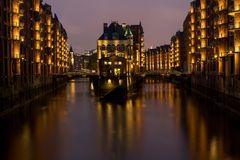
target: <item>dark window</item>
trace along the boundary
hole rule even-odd
[[[122,45],[119,47],[119,51],[123,52],[124,50],[125,52],[125,47],[126,46]]]
[[[230,69],[230,73],[233,74],[234,74],[234,56],[231,56],[230,59],[230,65],[231,63]]]
[[[7,0],[3,0],[3,5],[5,9],[7,6]]]
[[[111,52],[115,50],[115,46],[113,45],[108,45],[107,48],[107,50]]]
[[[4,39],[3,44],[3,48],[4,56],[7,57],[7,50],[8,46],[7,48],[7,43]]]
[[[1,38],[0,39],[0,60],[2,58],[3,54],[3,42]]]
[[[3,73],[3,64],[4,66],[3,60],[0,59],[0,75],[2,79]]]
[[[112,45],[111,47],[111,51],[115,51],[116,48],[115,45]]]
[[[106,50],[106,49],[105,45],[102,45],[101,48],[101,50]]]

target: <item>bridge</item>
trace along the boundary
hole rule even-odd
[[[66,77],[70,78],[81,77],[85,78],[86,77],[97,75],[96,72],[94,72],[87,70],[78,70],[80,71],[75,71],[63,73],[54,74],[52,75],[56,78]]]
[[[187,75],[188,75],[190,74],[186,72],[182,72],[175,70],[158,70],[154,71],[147,71],[139,73],[136,74],[140,74],[140,75],[145,77],[146,76],[160,76],[167,77],[174,76],[179,77]]]
[[[142,77],[151,76],[155,76],[170,77],[174,76],[175,77],[180,77],[185,76],[190,74],[186,72],[182,72],[174,70],[157,70],[155,71],[147,71],[135,73],[135,75],[138,75]],[[63,73],[53,74],[53,77],[58,78],[66,77],[69,78],[81,77],[83,78],[91,76],[93,76],[97,75],[97,73],[89,70],[78,70],[80,71],[75,71]]]

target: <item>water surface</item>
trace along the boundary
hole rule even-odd
[[[6,117],[0,121],[0,159],[7,160],[160,160],[223,160],[227,159],[231,160],[240,159],[240,131],[239,122],[233,118],[224,110],[205,99],[200,97],[173,84],[156,80],[147,80],[142,89],[139,93],[134,95],[125,102],[119,103],[115,103],[99,102],[92,94],[89,89],[89,82],[85,79],[76,79],[54,93],[47,96]]]

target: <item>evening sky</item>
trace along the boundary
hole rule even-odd
[[[145,35],[145,48],[153,47],[169,43],[171,37],[177,30],[182,30],[183,22],[186,16],[189,9],[189,5],[191,0],[45,0],[43,1],[51,5],[54,13],[56,13],[59,19],[67,31],[69,37],[69,41],[72,46],[77,53],[81,52],[84,50],[88,50],[96,48],[97,38],[102,34],[104,22],[110,23],[112,21],[117,21],[120,23],[137,24],[141,21],[144,29]]]

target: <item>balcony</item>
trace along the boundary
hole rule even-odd
[[[229,24],[229,31],[232,32],[239,31],[240,30],[240,26],[237,27],[233,24]]]
[[[23,29],[24,27],[24,23],[22,22],[20,22],[20,28]]]
[[[16,41],[19,41],[20,39],[19,35],[13,35],[12,39]]]
[[[12,26],[18,28],[19,26],[19,22],[17,21],[18,22],[14,22],[13,21]]]
[[[236,16],[234,15],[240,13],[240,8],[238,9],[237,9],[233,7],[229,7],[229,13],[227,13],[231,16]]]
[[[216,24],[213,25],[216,25],[221,26],[222,25],[226,25],[227,23],[227,21],[225,20],[218,20]]]
[[[13,12],[12,10],[13,14],[19,14],[19,8],[15,7],[17,8],[13,8]]]
[[[23,0],[18,0],[18,1],[20,4],[24,3]]]
[[[217,11],[220,12],[227,11],[228,9],[226,5],[222,6],[218,6],[218,7]]]
[[[235,44],[234,51],[236,53],[240,53],[240,45],[238,43],[236,46]]]
[[[24,16],[24,10],[22,9],[20,9],[19,14],[19,16],[22,16],[20,17]]]

